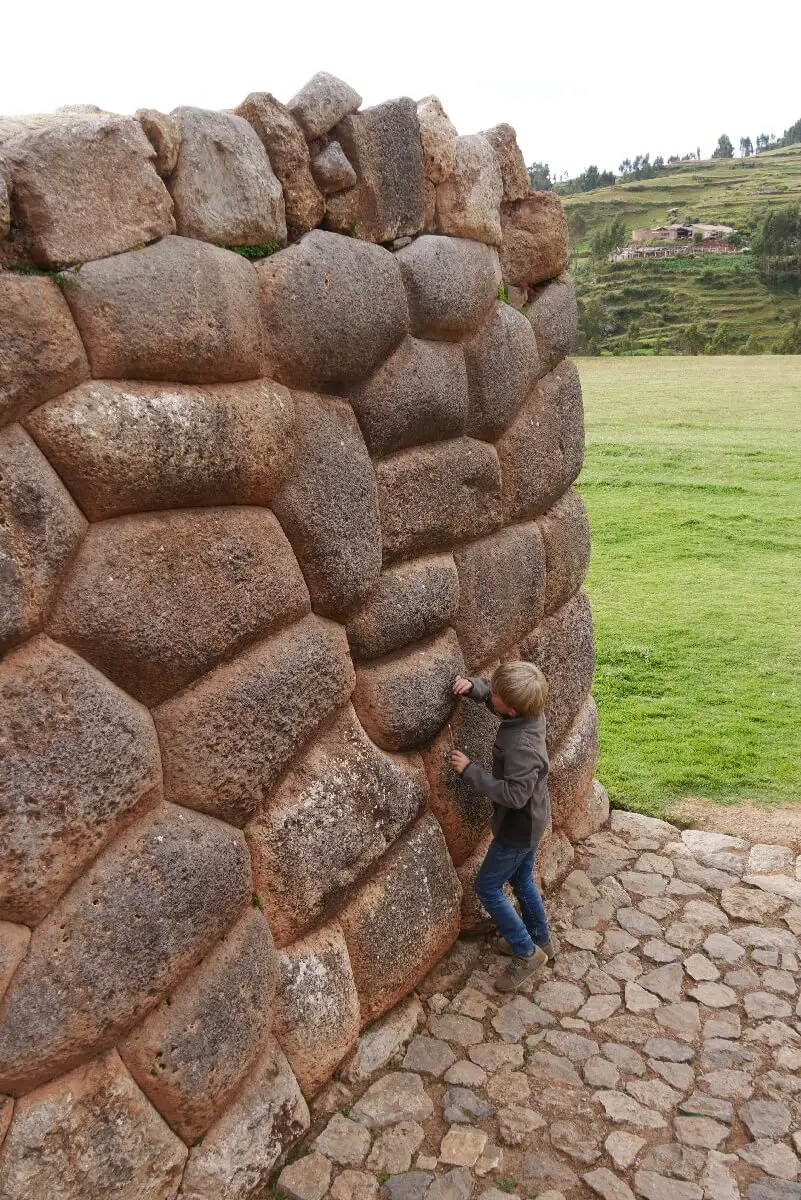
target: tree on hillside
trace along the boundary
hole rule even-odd
[[[753,145],[749,136],[744,137],[740,137],[739,144],[740,155],[743,157],[750,157],[753,153]]]
[[[533,191],[544,191],[551,190],[553,184],[550,176],[549,165],[544,163],[534,162],[527,169]]]
[[[757,136],[756,141],[756,152],[757,154],[770,148],[776,144],[776,139],[774,135],[769,135],[762,133]]]
[[[712,153],[712,159],[731,159],[734,154],[733,144],[727,134],[720,135],[716,149]]]
[[[578,208],[570,208],[567,213],[567,223],[572,247],[574,252],[579,244],[583,239],[587,230],[586,220]]]
[[[683,355],[698,355],[702,353],[704,348],[704,339],[697,327],[696,323],[690,325],[680,330],[676,336],[674,344],[677,351]]]
[[[594,163],[578,176],[556,186],[560,195],[570,195],[592,191],[602,187],[615,185],[615,174],[610,171],[600,171]]]
[[[725,355],[733,353],[734,349],[734,340],[728,328],[725,324],[721,323],[716,328],[712,338],[706,348],[706,353],[712,355]]]
[[[801,318],[797,318],[793,323],[788,326],[783,334],[773,345],[771,349],[773,354],[801,354]]]
[[[777,145],[783,147],[792,145],[801,141],[801,118],[785,131],[781,139],[778,140]]]
[[[754,233],[751,244],[752,252],[760,262],[760,270],[764,275],[777,279],[801,274],[801,206],[796,203],[769,210],[760,221]]]
[[[596,229],[591,238],[590,247],[592,258],[597,262],[602,262],[624,245],[628,239],[623,218],[619,215],[609,223]]]
[[[609,331],[609,323],[605,308],[600,300],[594,296],[585,301],[579,299],[577,352],[581,354],[598,355],[600,351],[600,345]]]

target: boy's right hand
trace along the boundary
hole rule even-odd
[[[472,688],[472,685],[469,679],[459,676],[458,675],[452,687],[452,692],[456,695],[464,695],[470,692]]]

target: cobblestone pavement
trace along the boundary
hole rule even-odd
[[[354,1057],[314,1103],[311,1135],[278,1180],[278,1190],[305,1200],[469,1200],[506,1200],[510,1197],[630,1200],[801,1200],[801,999],[801,860],[789,846],[751,844],[722,834],[680,829],[650,818],[614,811],[609,826],[577,847],[574,868],[547,905],[561,947],[554,963],[515,997],[495,992],[493,981],[507,963],[486,942],[461,940],[408,1000],[363,1034]]]

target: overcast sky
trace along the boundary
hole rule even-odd
[[[404,0],[390,4],[353,0],[348,5],[307,0],[280,5],[233,0],[188,4],[183,0],[139,0],[134,4],[94,0],[42,0],[32,7],[18,1],[3,6],[0,113],[44,112],[66,103],[93,103],[120,113],[150,106],[168,111],[182,103],[214,108],[234,107],[251,91],[270,91],[285,102],[318,69],[341,75],[361,93],[367,106],[399,95],[437,94],[461,133],[471,133],[505,120],[515,125],[526,162],[546,161],[554,172],[575,174],[591,163],[614,170],[626,155],[685,153],[699,146],[705,158],[725,131],[737,147],[740,136],[780,132],[801,116],[800,0],[771,0],[739,9],[736,2],[675,5],[610,0],[538,2]]]

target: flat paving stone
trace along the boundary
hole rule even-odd
[[[590,1024],[606,1019],[618,1011],[623,1003],[619,994],[597,994],[591,996],[583,1006],[578,1010],[577,1017],[586,1021]]]
[[[433,1114],[434,1103],[424,1090],[422,1077],[411,1072],[390,1072],[372,1084],[351,1110],[351,1117],[370,1128],[379,1129],[407,1120],[423,1121]]]
[[[607,1168],[601,1167],[587,1173],[582,1176],[584,1183],[603,1200],[634,1200],[634,1194],[625,1182]]]
[[[620,1171],[625,1171],[634,1163],[641,1150],[647,1145],[646,1140],[638,1135],[620,1130],[616,1130],[609,1134],[604,1143],[605,1148],[613,1162],[616,1169]]]
[[[689,1181],[697,1180],[705,1166],[707,1157],[704,1151],[676,1143],[668,1143],[650,1147],[640,1160],[640,1167],[646,1171],[650,1171],[673,1178]]]
[[[501,1143],[509,1147],[522,1146],[530,1140],[533,1133],[546,1127],[547,1123],[542,1116],[527,1106],[519,1105],[510,1105],[498,1111],[498,1136]]]
[[[655,1037],[646,1042],[644,1049],[646,1054],[651,1058],[673,1062],[685,1063],[691,1061],[695,1056],[695,1051],[693,1047],[683,1042],[673,1039]]]
[[[692,1001],[681,1001],[661,1008],[655,1013],[655,1018],[658,1024],[664,1029],[684,1040],[692,1040],[700,1033],[701,1024],[698,1004]]]
[[[625,1005],[628,1011],[635,1013],[640,1013],[654,1010],[660,1006],[660,1001],[658,997],[645,989],[636,981],[627,981],[624,988]]]
[[[750,848],[747,863],[747,869],[750,874],[764,874],[774,872],[791,872],[795,862],[795,852],[785,845],[757,844]]]
[[[670,945],[661,939],[651,938],[643,942],[642,952],[645,957],[658,963],[669,964],[680,960],[683,956],[681,949]]]
[[[478,1021],[466,1016],[453,1014],[447,1014],[430,1018],[428,1024],[433,1036],[444,1042],[451,1042],[464,1047],[481,1043],[484,1039],[484,1033],[482,1025]]]
[[[456,1056],[447,1042],[423,1035],[416,1035],[409,1043],[402,1065],[406,1070],[418,1072],[436,1077],[441,1076],[456,1060]]]
[[[316,1138],[314,1144],[315,1148],[329,1160],[343,1166],[358,1166],[363,1163],[370,1148],[370,1134],[363,1125],[336,1112],[331,1118],[323,1132]]]
[[[392,1177],[383,1184],[383,1192],[389,1200],[422,1200],[434,1179],[434,1175],[429,1171],[413,1170]]]
[[[415,1122],[402,1122],[379,1133],[371,1150],[366,1164],[369,1169],[378,1172],[386,1172],[392,1175],[401,1174],[410,1170],[413,1156],[423,1143],[425,1136],[422,1126]]]
[[[783,1138],[790,1129],[792,1124],[792,1116],[789,1108],[784,1103],[768,1100],[756,1099],[749,1101],[738,1110],[738,1116],[748,1129],[754,1139],[765,1138]]]
[[[720,971],[710,959],[702,954],[696,953],[685,958],[683,962],[684,969],[691,978],[699,982],[704,981],[717,981],[720,977]]]
[[[514,1067],[522,1067],[524,1063],[524,1051],[522,1046],[499,1043],[483,1043],[485,1044],[470,1047],[468,1051],[469,1059],[490,1073],[495,1071],[506,1065]]]
[[[738,1150],[737,1154],[745,1162],[762,1169],[767,1174],[778,1179],[794,1180],[798,1177],[800,1164],[796,1154],[784,1143],[760,1139]]]
[[[474,1188],[474,1182],[470,1171],[465,1168],[455,1168],[434,1180],[426,1195],[428,1200],[469,1200]]]
[[[641,1196],[648,1200],[702,1200],[703,1194],[701,1187],[694,1183],[671,1179],[657,1173],[643,1170],[635,1172],[634,1181],[634,1189],[637,1195]]]
[[[695,1074],[692,1068],[685,1063],[666,1062],[651,1058],[648,1062],[648,1067],[672,1087],[684,1093],[694,1085]]]
[[[572,1014],[577,1012],[583,1005],[586,999],[585,993],[576,984],[564,982],[548,982],[541,985],[534,994],[534,1000],[542,1008],[549,1012],[557,1014]]]
[[[278,1179],[278,1187],[284,1194],[299,1200],[322,1200],[329,1188],[332,1170],[330,1161],[320,1153],[314,1152],[297,1160],[283,1169]]]
[[[696,1116],[706,1116],[729,1125],[733,1124],[734,1118],[734,1105],[729,1101],[705,1095],[704,1093],[695,1092],[686,1099],[677,1102],[677,1110],[681,1115]]]
[[[631,1095],[640,1103],[647,1107],[668,1114],[677,1104],[681,1098],[681,1093],[660,1079],[645,1079],[627,1083],[625,1087],[626,1092]]]
[[[480,1087],[486,1085],[488,1078],[487,1072],[481,1067],[467,1060],[459,1060],[449,1067],[443,1076],[444,1082],[453,1085],[468,1087]]]
[[[552,1146],[568,1156],[585,1165],[590,1165],[600,1158],[602,1153],[599,1139],[590,1132],[585,1131],[576,1123],[569,1121],[553,1121],[548,1127],[549,1135]]]
[[[703,1005],[710,1008],[725,1008],[739,1003],[737,993],[731,988],[718,982],[701,982],[689,990],[688,995]]]
[[[792,1016],[792,1008],[787,1002],[779,997],[767,992],[760,991],[746,994],[743,1000],[744,1007],[748,1018],[755,1020],[762,1020],[766,1018],[786,1018]]]
[[[632,1097],[615,1090],[596,1093],[596,1098],[603,1107],[607,1117],[611,1120],[638,1128],[649,1129],[664,1129],[667,1125],[665,1118],[659,1113],[642,1105]]]
[[[474,1121],[489,1118],[495,1111],[494,1106],[484,1099],[476,1095],[472,1090],[462,1087],[455,1087],[448,1090],[444,1095],[442,1099],[444,1118],[448,1124],[469,1124]]]
[[[729,1136],[730,1130],[727,1125],[707,1117],[685,1116],[675,1116],[674,1121],[674,1131],[678,1140],[685,1145],[710,1150],[717,1149],[725,1139]]]
[[[653,918],[635,908],[623,907],[616,912],[616,920],[623,930],[636,937],[660,937],[662,930],[658,922]]]
[[[606,1042],[601,1047],[603,1055],[610,1061],[626,1073],[642,1077],[646,1071],[646,1061],[640,1053],[629,1046],[612,1042]]]
[[[483,1130],[471,1127],[466,1128],[452,1127],[441,1141],[439,1156],[441,1162],[450,1165],[465,1167],[472,1167],[484,1149],[487,1141],[487,1134]]]

